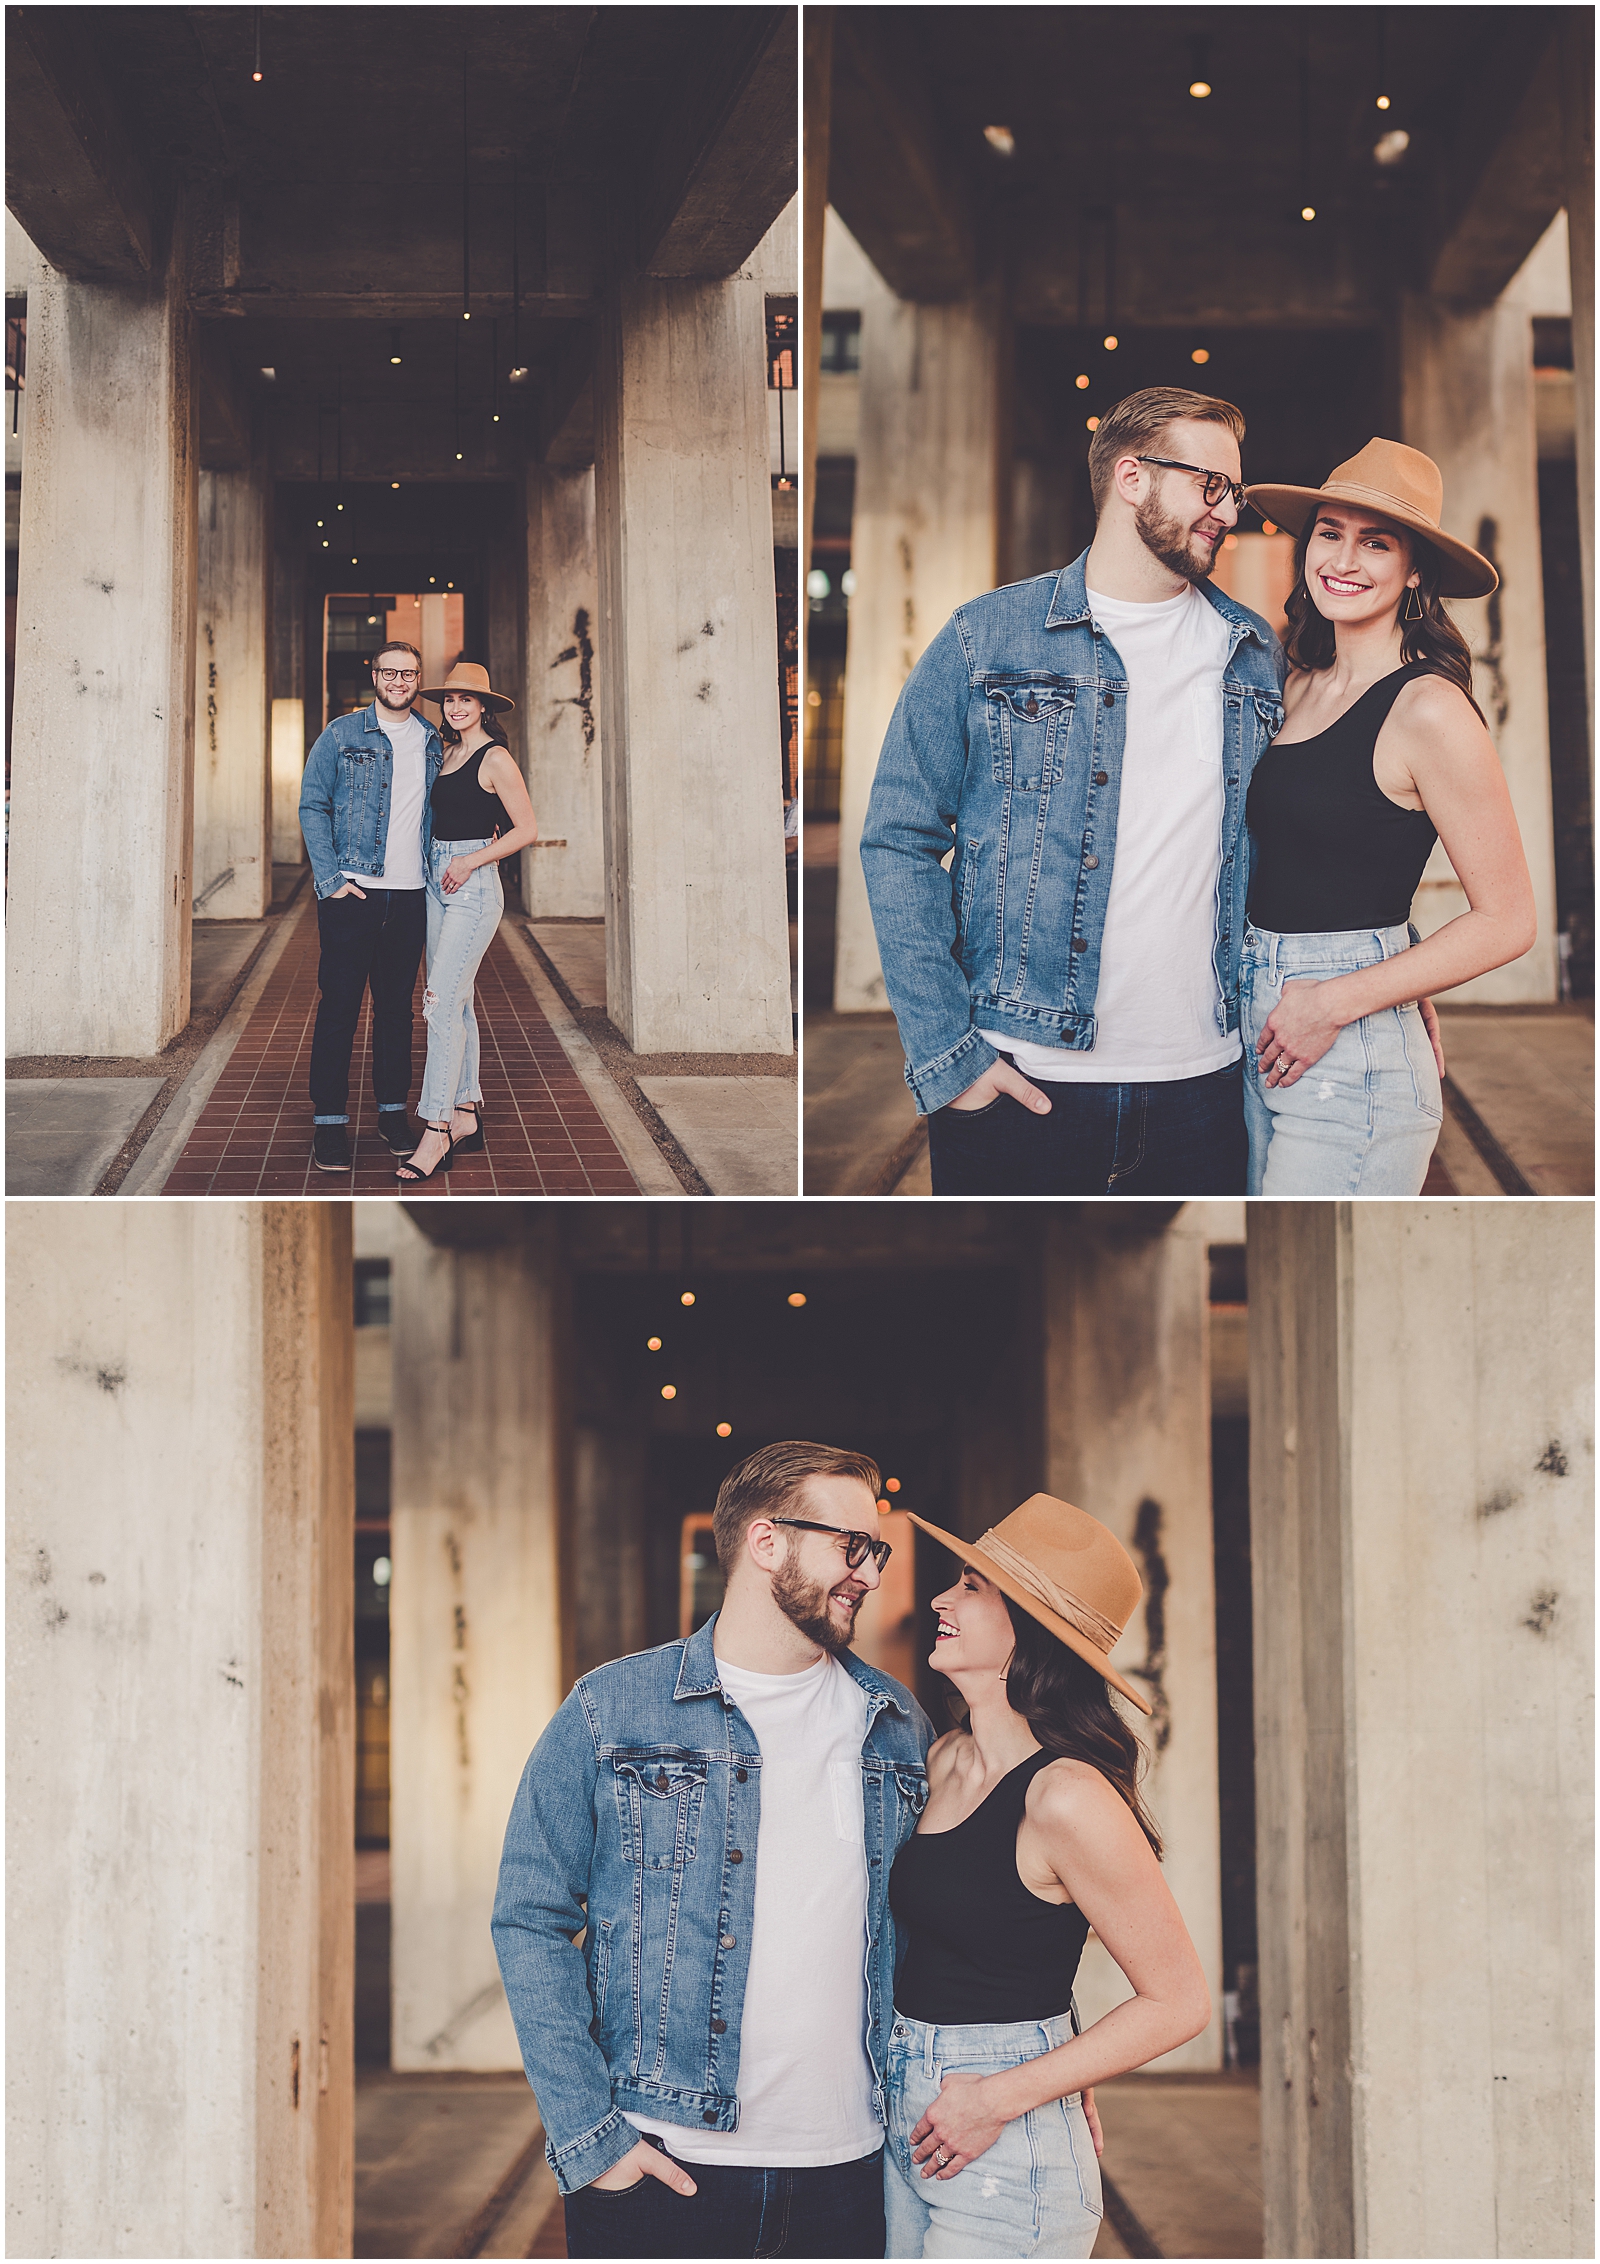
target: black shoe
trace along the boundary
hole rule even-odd
[[[313,1155],[316,1168],[325,1171],[351,1171],[352,1161],[346,1126],[342,1124],[320,1124],[313,1127]]]
[[[413,1125],[407,1113],[400,1110],[385,1110],[378,1113],[379,1132],[392,1154],[399,1158],[410,1157],[418,1144],[422,1134]]]
[[[456,1139],[454,1143],[454,1152],[457,1156],[484,1152],[485,1146],[482,1118],[482,1103],[469,1104],[457,1102],[457,1111],[474,1114],[476,1121],[474,1131],[465,1137]]]
[[[419,1170],[409,1161],[401,1162],[394,1175],[396,1179],[404,1184],[418,1184],[429,1180],[437,1173],[447,1174],[452,1166],[456,1150],[453,1138],[448,1129],[444,1128],[447,1146],[443,1154],[428,1171]],[[432,1126],[424,1129],[438,1129]]]

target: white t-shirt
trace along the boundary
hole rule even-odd
[[[877,2151],[882,2141],[866,2044],[867,1885],[861,1771],[866,1695],[838,1661],[825,1654],[810,1670],[780,1677],[717,1663],[719,1678],[755,1733],[761,1760],[753,1929],[739,2043],[739,2129],[725,2134],[628,2115],[635,2128],[657,2134],[685,2162],[805,2168],[855,2160]]]
[[[401,721],[379,704],[377,716],[393,751],[390,815],[382,876],[346,869],[346,877],[390,889],[421,889],[427,884],[422,859],[423,798],[425,789],[427,732],[423,723],[411,710]]]
[[[1179,596],[1155,603],[1132,603],[1087,592],[1094,619],[1109,637],[1126,671],[1129,689],[1114,861],[1104,927],[1095,1007],[1097,1042],[1087,1053],[1014,1041],[987,1029],[982,1034],[1040,1082],[1138,1083],[1172,1081],[1215,1073],[1240,1056],[1239,1036],[1219,1030],[1213,951],[1224,795],[1221,679],[1229,648],[1229,625],[1196,587],[1186,586]]]

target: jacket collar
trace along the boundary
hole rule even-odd
[[[387,737],[378,718],[377,702],[375,698],[363,712],[363,727],[366,732]],[[416,720],[422,724],[428,741],[438,741],[437,729],[424,715],[417,715],[413,708]]]
[[[685,1642],[679,1673],[673,1695],[676,1700],[718,1695],[725,1698],[716,1665],[713,1630],[719,1615],[715,1614]],[[841,1664],[866,1694],[909,1718],[909,1711],[898,1685],[848,1652],[841,1656]]]
[[[1047,629],[1073,625],[1088,625],[1092,618],[1086,591],[1087,548],[1080,557],[1061,570],[1055,581],[1045,623]],[[1266,649],[1270,649],[1259,618],[1215,588],[1209,580],[1196,585],[1207,600],[1235,630],[1252,637]]]

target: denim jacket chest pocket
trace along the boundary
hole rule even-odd
[[[707,1780],[706,1763],[674,1756],[633,1753],[613,1757],[613,1767],[624,1861],[648,1871],[678,1871],[695,1860]]]
[[[903,1816],[909,1816],[913,1827],[926,1806],[928,1795],[928,1784],[925,1770],[899,1766],[893,1772]]]
[[[1258,741],[1257,751],[1261,753],[1283,728],[1285,710],[1281,698],[1268,692],[1254,691],[1247,695],[1247,701],[1254,711],[1254,720]]]
[[[1065,743],[1076,694],[1076,686],[1055,678],[1037,676],[991,675],[983,678],[993,783],[1016,792],[1036,794],[1059,782],[1063,774]]]

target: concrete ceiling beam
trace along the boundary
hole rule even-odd
[[[591,326],[571,325],[562,333],[540,374],[537,422],[537,454],[546,464],[578,469],[595,461],[593,374],[595,334]]]
[[[252,418],[250,402],[241,396],[237,378],[220,341],[201,324],[196,327],[192,363],[196,413],[196,444],[202,469],[246,471],[252,462]]]
[[[1469,98],[1457,114],[1452,150],[1441,176],[1438,212],[1440,238],[1429,273],[1429,288],[1437,297],[1480,304],[1492,302],[1508,284],[1565,202],[1562,77],[1561,9],[1521,8],[1486,67],[1472,76]]]
[[[97,58],[94,8],[12,6],[6,12],[6,202],[49,264],[72,280],[116,284],[144,282],[152,272],[159,219],[157,194]]]
[[[665,105],[666,127],[640,179],[636,202],[637,251],[645,273],[662,278],[724,279],[740,268],[795,194],[797,186],[796,99],[798,60],[797,10],[786,8],[729,8],[719,40],[723,70],[694,85],[693,98],[676,107]]]
[[[896,10],[835,10],[828,198],[891,289],[903,299],[924,303],[946,303],[971,295],[980,277],[973,195],[915,47],[915,23]]]

